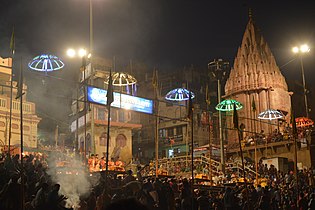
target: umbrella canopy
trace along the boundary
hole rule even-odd
[[[266,110],[260,113],[258,116],[259,119],[270,120],[279,119],[284,117],[283,113],[277,110],[269,109],[267,110]]]
[[[236,106],[236,110],[239,110],[243,108],[243,105],[239,102],[235,100],[231,99],[226,99],[228,100],[224,100],[219,103],[215,108],[217,109],[215,110],[224,111],[233,111],[234,109],[234,105]]]
[[[113,72],[112,74],[113,86],[127,86],[132,85],[138,82],[137,81],[137,80],[131,75],[127,73],[121,72]],[[109,74],[108,74],[105,79],[105,83],[108,84],[109,82]]]
[[[177,88],[175,89],[174,89],[170,91],[166,94],[165,99],[171,101],[182,101],[189,100],[189,94],[191,94],[191,99],[195,98],[195,94],[192,92],[184,88]]]
[[[296,125],[298,127],[306,127],[310,126],[314,124],[314,121],[308,118],[304,117],[299,117],[295,119]]]
[[[37,71],[48,72],[59,70],[64,67],[64,63],[56,56],[47,54],[44,54],[37,56],[30,61],[28,65],[30,69]]]

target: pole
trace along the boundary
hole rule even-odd
[[[94,42],[93,35],[93,4],[92,0],[89,0],[89,7],[90,25],[89,23],[90,29],[89,28],[90,36],[90,52],[89,52],[91,55],[90,59],[91,77],[90,75],[91,81],[91,85],[93,85],[94,74],[93,67],[93,51],[93,40]],[[96,153],[95,137],[94,128],[94,104],[90,104],[91,114],[91,139],[93,143],[93,153]]]
[[[220,145],[221,165],[221,169],[224,176],[225,174],[225,164],[224,147],[223,133],[222,124],[222,112],[220,111],[218,111],[219,117],[219,129]],[[220,79],[217,80],[218,90],[218,103],[222,102],[221,101],[221,84]]]
[[[108,188],[108,171],[109,155],[109,145],[110,141],[109,143],[110,135],[110,119],[111,105],[109,104],[107,104],[108,113],[107,124],[107,134],[106,151],[106,163],[105,180],[105,186],[106,186],[105,190],[109,189]]]
[[[79,149],[78,148],[82,145],[78,145],[79,143],[79,130],[78,132],[79,126],[79,103],[78,105],[79,101],[79,90],[80,86],[79,88],[77,84],[77,91],[76,95],[77,94],[76,109],[76,144],[74,144],[79,146],[75,148]]]
[[[256,185],[258,185],[258,160],[257,149],[257,145],[256,130],[256,122],[254,122],[254,127],[255,139],[254,137],[255,145],[255,162],[256,178]],[[255,115],[255,110],[254,112],[254,117]]]
[[[240,153],[242,165],[243,175],[245,189],[247,202],[247,209],[249,209],[249,204],[248,199],[249,197],[247,185],[246,175],[244,161],[243,152],[241,142],[242,138],[241,137],[241,133],[239,129],[240,128],[237,128],[239,143]]]
[[[307,97],[307,92],[305,79],[304,68],[303,62],[302,55],[300,55],[300,59],[301,69],[302,77],[303,89],[304,97],[305,109],[306,117],[309,118],[308,102]]]
[[[213,173],[212,168],[212,146],[211,131],[211,124],[210,111],[208,111],[209,107],[208,107],[209,105],[207,104],[208,118],[209,134],[209,172],[210,186],[212,186],[212,175],[213,177],[212,171]]]
[[[256,179],[256,185],[258,185],[258,162],[257,147],[257,140],[256,121],[254,120],[254,134],[255,148],[255,152],[254,150],[255,156],[255,163]],[[255,107],[252,109],[253,111],[254,116],[256,116],[256,104]],[[254,101],[254,97],[253,99],[253,103],[255,103]]]
[[[9,119],[9,128],[8,145],[8,154],[10,158],[11,143],[12,133],[11,134],[12,128],[12,112],[13,96],[13,75],[14,59],[15,49],[14,51],[15,46],[14,46],[10,46],[12,47],[11,51],[12,59],[11,78],[10,85],[10,102]],[[13,38],[13,45],[14,45],[14,36]],[[12,40],[12,37],[11,38]]]
[[[13,55],[12,57],[12,69],[11,74],[10,91],[10,102],[9,119],[9,129],[8,146],[8,154],[10,158],[11,143],[12,133],[11,134],[12,128],[12,112],[13,96]]]
[[[24,172],[23,147],[23,108],[23,94],[24,96],[23,89],[23,78],[22,63],[22,59],[21,57],[20,72],[20,80],[19,89],[17,97],[18,98],[19,96],[20,100],[20,147],[21,165],[20,173],[21,175],[21,209],[23,210],[25,209],[24,200],[24,182],[25,184],[24,176]]]
[[[190,112],[191,126],[191,177],[192,175],[191,182],[191,186],[192,206],[192,210],[194,209],[194,134],[193,130],[194,131],[193,108],[192,104],[190,104],[191,114]],[[192,103],[191,95],[191,91],[190,94],[190,103]]]
[[[93,51],[93,7],[92,0],[89,0],[89,13],[90,19],[89,17],[90,22],[89,27],[90,27],[89,31],[90,29],[89,33],[90,31],[90,52],[93,57],[93,53],[92,55]]]
[[[296,204],[298,208],[298,198],[299,194],[298,179],[298,171],[297,162],[298,164],[297,159],[297,135],[295,134],[293,134],[294,138],[294,164],[295,162],[294,167],[294,171],[296,179],[296,185],[297,193]],[[294,121],[293,123],[295,123]]]
[[[87,120],[86,118],[87,112],[86,97],[87,99],[86,88],[86,74],[85,76],[86,67],[85,56],[82,57],[83,73],[83,80],[84,96],[84,157],[83,161],[84,159],[84,164],[86,164],[86,145],[87,147],[86,143],[87,129]]]
[[[55,132],[55,145],[57,149],[58,146],[58,137],[59,131],[59,127],[57,124]]]
[[[157,86],[154,87],[155,91],[155,103],[156,109],[155,107],[156,112],[155,123],[155,176],[158,177],[158,160],[159,144],[158,128],[159,120],[159,103],[157,93]]]

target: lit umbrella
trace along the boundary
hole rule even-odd
[[[137,81],[133,76],[127,73],[119,72],[113,72],[112,74],[113,86],[126,86],[133,85],[138,82]],[[105,83],[108,84],[109,82],[109,75],[107,75],[105,79]]]
[[[44,54],[37,56],[30,61],[28,65],[30,69],[37,71],[46,72],[46,73],[49,72],[59,70],[63,68],[64,67],[64,63],[58,57],[54,55]]]
[[[306,127],[310,126],[314,124],[314,121],[308,118],[304,117],[299,117],[295,119],[296,125],[298,127]]]
[[[284,117],[283,113],[277,110],[271,109],[267,109],[269,110],[266,110],[260,113],[258,116],[259,119],[269,120],[273,120],[282,118]]]
[[[195,94],[184,88],[178,88],[174,89],[170,91],[166,94],[165,99],[171,101],[184,101],[189,100],[189,96],[191,93],[191,99],[195,98]]]
[[[236,110],[239,110],[243,108],[243,105],[239,102],[235,100],[231,99],[226,99],[228,100],[224,100],[218,104],[215,108],[217,109],[215,110],[224,111],[232,111],[234,110],[234,106],[236,106]]]

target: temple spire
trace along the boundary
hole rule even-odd
[[[249,8],[248,11],[248,15],[250,20],[252,20],[252,16],[253,16],[252,12],[252,8]]]

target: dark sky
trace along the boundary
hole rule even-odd
[[[118,63],[128,63],[130,59],[146,63],[150,66],[157,66],[160,70],[184,67],[191,64],[205,68],[210,60],[217,58],[223,58],[229,60],[232,64],[241,41],[248,18],[248,8],[251,7],[257,24],[275,56],[276,60],[284,75],[289,83],[301,82],[300,67],[297,60],[292,61],[293,56],[290,50],[293,45],[307,42],[313,50],[304,59],[305,67],[306,83],[311,89],[315,88],[311,81],[315,78],[314,68],[315,62],[314,48],[315,42],[315,2],[308,1],[269,0],[265,1],[225,0],[218,1],[206,0],[93,0],[94,34],[94,46],[95,54],[106,57],[118,56]],[[16,40],[16,57],[22,57],[25,62],[33,57],[42,53],[51,53],[57,55],[65,61],[67,67],[63,70],[67,72],[56,73],[56,77],[69,76],[78,62],[72,61],[65,57],[65,50],[70,47],[89,47],[89,0],[1,0],[0,15],[0,55],[4,57],[8,56],[10,38],[13,25],[15,26]],[[50,92],[44,89],[41,77],[28,75],[29,87],[38,98],[46,98]],[[67,86],[54,87],[54,81],[43,79],[50,84],[49,89],[53,88],[56,94],[63,95]],[[49,105],[60,102],[61,98],[55,99],[51,96]],[[43,101],[37,106],[43,108],[45,105]],[[54,109],[58,110],[57,104]]]

